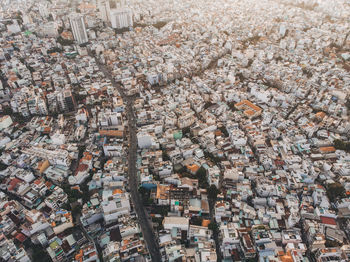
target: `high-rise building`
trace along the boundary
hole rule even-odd
[[[70,23],[73,35],[78,44],[82,44],[88,42],[88,38],[85,25],[84,18],[82,15],[78,14],[72,14],[70,17]]]
[[[119,8],[115,9],[112,9],[110,13],[112,28],[119,29],[123,28],[132,27],[133,25],[133,21],[132,12],[130,9],[126,8]]]
[[[64,102],[67,110],[69,111],[73,111],[75,110],[77,105],[76,104],[75,98],[74,97],[71,91],[69,90],[65,90],[64,93]]]
[[[97,4],[99,11],[100,17],[103,21],[107,22],[110,21],[110,1],[108,0],[98,0],[98,6]]]
[[[132,11],[127,7],[126,2],[125,0],[98,0],[98,6],[100,17],[103,21],[108,22],[110,22],[113,28],[119,29],[124,28],[131,27],[133,26],[133,22]]]

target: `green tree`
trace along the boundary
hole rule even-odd
[[[194,225],[201,226],[202,224],[203,218],[198,216],[193,216],[191,219],[190,223]]]
[[[200,167],[196,173],[196,176],[198,180],[199,186],[202,188],[206,188],[206,190],[209,186],[209,184],[207,180],[207,176],[206,171],[204,167]]]
[[[350,142],[345,142],[341,140],[337,139],[335,140],[334,141],[334,147],[339,150],[343,150],[347,152],[350,152]]]
[[[80,216],[82,208],[80,205],[76,205],[72,208],[72,212],[71,210],[73,218],[76,218],[79,214]]]
[[[31,247],[32,251],[32,261],[36,261],[41,262],[51,261],[51,260],[44,248],[40,245],[34,245]]]
[[[339,183],[332,183],[334,184],[330,184],[327,189],[327,195],[331,202],[336,202],[336,201],[345,197],[346,197],[346,195],[345,188]]]
[[[75,41],[68,39],[64,39],[64,38],[60,36],[57,38],[57,42],[61,44],[63,46],[69,46],[75,43],[73,42]]]
[[[217,200],[217,196],[220,192],[215,185],[211,185],[208,190],[208,198],[213,201],[216,201]]]
[[[219,229],[219,227],[217,223],[212,221],[208,226],[208,229],[212,230],[214,234],[217,233],[218,233]]]

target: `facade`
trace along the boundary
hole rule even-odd
[[[76,14],[72,14],[70,18],[70,23],[73,35],[78,44],[82,44],[88,42],[88,38],[84,20],[84,18],[82,15]]]
[[[134,26],[133,25],[132,11],[129,9],[119,8],[121,9],[112,9],[110,12],[110,16],[112,27],[112,28],[119,29],[126,28]]]
[[[64,102],[65,106],[68,111],[74,111],[76,108],[76,102],[74,97],[71,91],[70,90],[66,90],[64,93]]]
[[[9,115],[5,115],[7,116],[2,116],[4,117],[0,118],[0,129],[4,129],[12,125],[13,122],[10,116]]]
[[[99,14],[101,19],[106,22],[110,20],[110,5],[109,0],[99,0],[97,4],[97,6],[99,10]]]

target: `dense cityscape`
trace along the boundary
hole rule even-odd
[[[48,0],[1,0],[0,17],[0,261],[23,262],[93,262],[155,261],[186,262],[349,262],[350,255],[350,2],[346,0]]]

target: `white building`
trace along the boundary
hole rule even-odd
[[[133,26],[133,22],[132,11],[129,9],[122,8],[120,9],[112,9],[110,12],[110,19],[112,26],[112,28],[114,28],[118,29],[131,27]]]
[[[45,100],[42,98],[38,98],[37,101],[37,109],[39,114],[42,115],[48,115],[48,110]]]
[[[13,122],[10,116],[8,115],[6,115],[0,118],[0,129],[4,129],[12,125]]]
[[[57,37],[58,35],[58,25],[55,21],[51,21],[44,24],[40,25],[37,31],[37,33],[41,36],[53,37]]]
[[[60,145],[65,144],[66,140],[66,139],[65,135],[58,132],[57,132],[51,136],[52,144],[56,145]]]
[[[138,144],[139,148],[150,148],[152,146],[153,140],[151,135],[147,133],[143,132],[139,132],[141,133],[137,134]]]
[[[70,18],[70,23],[73,35],[78,44],[82,44],[88,42],[88,38],[84,20],[84,18],[82,15],[76,14],[72,14]]]
[[[182,231],[188,231],[189,229],[189,218],[183,217],[165,217],[163,221],[163,225],[165,230],[172,230],[173,228],[177,228],[181,230]]]
[[[99,14],[101,19],[106,22],[110,20],[110,7],[109,0],[99,0],[97,4],[97,6],[99,10]]]

